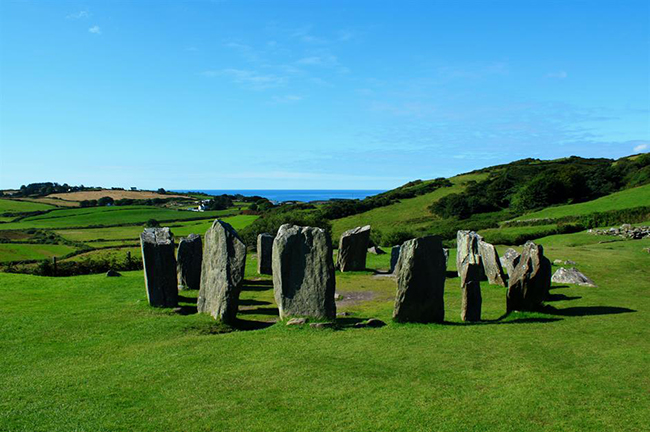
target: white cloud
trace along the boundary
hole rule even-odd
[[[650,147],[648,143],[643,143],[645,144],[640,144],[636,146],[633,148],[634,152],[642,152],[646,150]]]
[[[260,90],[282,86],[286,83],[286,78],[284,77],[268,74],[261,74],[255,71],[239,69],[226,69],[222,70],[210,70],[202,72],[202,76],[211,77],[226,76],[232,79],[233,82],[241,85],[244,87],[255,90]]]
[[[102,34],[101,30],[99,26],[96,25],[91,27],[88,30],[90,33],[98,35]]]
[[[546,77],[549,78],[559,79],[562,80],[567,78],[568,77],[568,73],[567,72],[562,70],[563,71],[552,72],[547,74]]]
[[[84,10],[78,12],[70,14],[65,17],[68,19],[80,19],[89,18],[91,15],[88,11]]]

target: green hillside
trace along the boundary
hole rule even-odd
[[[32,202],[15,200],[5,199],[0,199],[0,214],[9,213],[18,213],[40,211],[54,209],[55,207],[51,205]]]

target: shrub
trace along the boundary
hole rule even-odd
[[[160,223],[155,219],[149,219],[144,225],[144,227],[149,228],[156,228],[160,227]]]

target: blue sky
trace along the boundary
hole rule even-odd
[[[91,185],[179,189],[375,189],[392,188],[413,179],[445,176],[527,157],[548,159],[576,155],[587,157],[618,157],[650,149],[650,7],[647,1],[243,1],[139,2],[1,1],[0,9],[0,187],[8,188],[42,180]]]

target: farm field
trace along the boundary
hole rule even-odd
[[[550,207],[543,210],[527,214],[517,219],[526,220],[540,218],[558,218],[566,216],[579,216],[597,212],[603,212],[611,210],[618,210],[644,206],[650,206],[650,184],[614,193],[594,200],[582,203]]]
[[[47,204],[25,201],[16,200],[10,199],[0,199],[0,214],[7,213],[11,213],[30,212],[37,211],[50,210],[55,208],[54,206]]]
[[[50,194],[45,198],[52,198],[70,201],[97,200],[103,197],[110,197],[116,200],[128,198],[129,199],[150,199],[159,198],[163,199],[172,198],[179,198],[186,199],[187,197],[183,195],[165,194],[149,191],[138,191],[122,190],[102,189],[104,190],[92,191],[84,191]]]
[[[66,255],[75,251],[75,248],[67,245],[51,244],[36,244],[14,243],[0,243],[0,262],[45,259],[55,257],[60,257]]]
[[[514,313],[504,319],[505,289],[482,283],[484,323],[472,324],[461,323],[459,278],[447,278],[445,298],[446,323],[434,325],[396,324],[390,321],[395,289],[394,278],[374,276],[371,271],[337,274],[338,311],[350,314],[338,319],[340,329],[291,328],[273,322],[278,318],[269,277],[256,275],[254,255],[248,255],[245,287],[241,296],[239,329],[252,331],[230,331],[207,316],[194,314],[196,291],[181,292],[182,315],[147,306],[142,271],[126,272],[122,278],[107,278],[102,275],[51,278],[0,273],[0,302],[5,305],[0,318],[0,368],[0,424],[3,430],[47,431],[56,430],[219,430],[223,431],[326,430],[496,430],[558,431],[645,430],[650,410],[650,385],[647,379],[647,364],[650,359],[650,281],[646,276],[649,240],[599,242],[603,238],[581,233],[540,238],[549,259],[570,259],[599,285],[595,288],[554,284],[546,313]],[[371,317],[383,319],[389,326],[377,329],[354,329],[352,323]],[[369,268],[387,268],[389,255],[371,256]],[[454,268],[453,250],[449,268]]]

